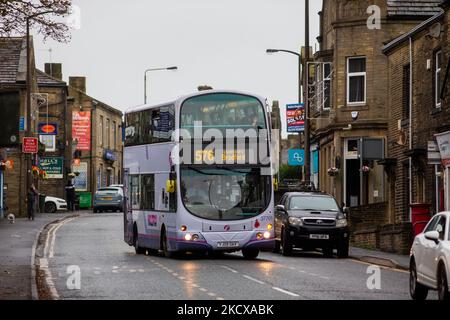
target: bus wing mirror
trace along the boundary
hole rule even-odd
[[[175,193],[175,180],[167,180],[166,183],[166,192],[169,193]]]

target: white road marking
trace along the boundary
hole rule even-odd
[[[225,266],[221,266],[222,268],[227,270],[233,273],[237,273],[239,272],[229,267]]]
[[[214,293],[210,292],[207,294],[212,297],[218,296]]]
[[[295,297],[299,297],[299,295],[283,289],[277,287],[273,287],[271,288],[282,293]]]
[[[207,292],[207,289],[203,288],[199,288],[199,290],[203,292]]]
[[[217,297],[216,300],[220,300],[221,301],[225,300],[225,299],[221,297]]]
[[[255,282],[259,284],[263,285],[266,283],[264,282],[259,280],[247,275],[243,275],[243,277],[247,279]]]

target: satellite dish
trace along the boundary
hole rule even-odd
[[[441,34],[442,30],[442,26],[441,23],[437,23],[430,27],[430,31],[428,35],[434,38],[439,38]]]
[[[405,130],[400,130],[399,132],[399,136],[397,142],[398,145],[402,146],[406,145],[407,139]]]

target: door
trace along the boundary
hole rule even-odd
[[[360,159],[352,159],[350,160],[346,160],[346,205],[349,207],[354,207],[360,205],[360,192],[361,188],[360,171]]]
[[[131,190],[130,183],[131,181],[129,175],[129,169],[123,169],[123,179],[124,193],[123,202],[124,200],[123,207],[124,231],[124,241],[130,245],[134,244],[133,243],[133,221],[131,201]]]

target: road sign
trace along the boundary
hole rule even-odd
[[[303,149],[293,149],[288,151],[288,164],[291,166],[304,166],[304,163],[305,153]]]
[[[30,154],[34,154],[38,153],[38,140],[37,138],[25,137],[23,138],[22,151],[24,153]]]
[[[290,132],[303,132],[304,130],[305,118],[305,113],[304,104],[290,104],[286,106],[287,131]]]

